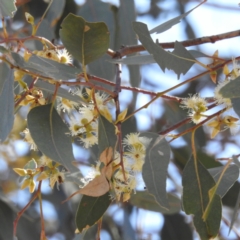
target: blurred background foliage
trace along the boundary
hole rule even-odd
[[[180,15],[187,11],[185,7],[192,0],[152,0],[144,1],[146,8],[140,8],[137,0],[120,0],[117,4],[98,0],[77,1],[71,0],[55,0],[36,34],[42,36],[57,44],[61,44],[59,38],[59,31],[62,20],[71,12],[83,17],[86,21],[93,22],[103,21],[107,24],[111,38],[110,49],[117,50],[126,45],[134,45],[138,43],[136,36],[133,31],[131,23],[139,18],[154,21],[161,15],[163,19],[168,20],[171,12]],[[180,210],[179,201],[172,200],[173,207],[171,212],[166,213],[163,209],[153,207],[152,212],[142,210],[132,205],[132,200],[136,204],[134,197],[128,202],[111,206],[104,216],[101,236],[103,240],[138,239],[186,240],[197,239],[189,216],[185,216]],[[6,240],[1,237],[1,233],[6,227],[3,222],[11,223],[20,209],[24,207],[32,197],[27,190],[19,190],[19,180],[17,175],[13,172],[12,168],[21,168],[32,158],[39,159],[38,154],[28,148],[27,144],[23,142],[20,134],[26,127],[26,108],[22,108],[16,115],[13,129],[8,140],[0,146],[0,240]],[[75,235],[75,215],[80,196],[76,196],[70,201],[64,204],[60,203],[76,190],[74,185],[65,182],[58,191],[55,187],[52,191],[46,182],[43,193],[46,233],[49,239],[53,240],[57,239],[62,240],[95,239],[97,226],[90,228],[85,235]],[[160,132],[186,117],[186,113],[174,102],[163,100],[158,100],[148,108],[130,119],[123,124],[123,136],[130,132],[141,131]],[[168,70],[164,76],[155,63],[145,66],[135,66],[123,67],[122,85],[129,85],[155,91],[166,90],[171,84],[171,78],[176,83],[177,76]],[[172,151],[171,163],[169,169],[168,189],[171,200],[172,193],[179,197],[181,183],[181,174],[184,167],[191,154],[190,143],[190,134],[186,134],[180,139],[171,143]],[[22,37],[31,35],[30,25],[26,23],[24,13],[29,12],[37,19],[41,17],[48,4],[42,0],[31,0],[27,1],[18,1],[18,9],[13,19],[7,19],[8,32],[18,37]],[[239,147],[239,142],[232,139],[227,131],[223,132],[217,140],[211,140],[205,129],[201,128],[197,130],[196,141],[199,158],[206,168],[211,168],[221,165],[214,160],[215,156],[207,151],[206,146],[214,141],[216,149],[225,150],[229,142]],[[25,240],[40,239],[40,219],[37,200],[28,209],[20,220],[18,227],[17,235],[19,240]],[[115,66],[107,61],[110,57],[106,55],[88,65],[89,73],[113,81],[115,80]],[[228,239],[226,233],[226,226],[238,197],[239,184],[237,181],[223,199],[224,208],[224,219],[220,234],[224,239]],[[128,107],[128,114],[151,99],[142,94],[132,93],[123,90],[120,96],[121,109]],[[213,89],[214,85],[209,76],[205,77],[189,84],[174,94],[180,97],[187,97],[189,93],[195,93],[204,88]],[[93,146],[91,153],[87,154],[81,147],[79,142],[74,142],[74,152],[76,160],[80,168],[88,166],[96,161],[96,151]],[[194,23],[185,18],[181,26],[186,39],[196,38],[196,31]],[[27,47],[31,49],[41,49],[41,44],[30,41]],[[199,67],[193,67],[184,79],[200,72]],[[188,124],[179,129],[179,133],[192,125]],[[231,54],[220,57],[231,58]],[[146,219],[150,220],[149,224],[145,224]],[[192,49],[200,50],[198,46]],[[143,185],[139,190],[145,190]],[[153,230],[152,225],[156,226]]]

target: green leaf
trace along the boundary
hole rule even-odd
[[[148,192],[153,195],[162,208],[168,209],[168,202],[166,189],[167,171],[168,166],[170,158],[170,147],[168,143],[163,136],[159,136],[158,134],[154,133],[140,133],[140,137],[146,137],[152,139],[146,151],[145,162],[142,169],[142,175],[147,188]]]
[[[183,203],[183,207],[186,214],[190,214],[194,215],[194,224],[196,229],[202,240],[209,239],[215,237],[218,233],[220,225],[221,219],[221,199],[216,193],[212,202],[211,208],[209,212],[208,217],[204,223],[202,217],[207,205],[209,201],[209,190],[215,186],[215,181],[207,170],[199,161],[195,162],[193,158],[191,158],[186,165],[183,172],[182,182],[183,188],[183,195],[182,199]]]
[[[109,34],[108,29],[105,23],[101,22],[93,23],[87,22],[82,18],[73,14],[69,14],[63,21],[61,25],[62,29],[60,31],[60,36],[63,43],[66,48],[69,52],[71,54],[84,65],[86,65],[91,62],[95,60],[104,54],[107,50],[109,46]]]
[[[239,168],[235,165],[230,165],[224,174],[218,187],[216,193],[217,194],[222,198],[233,185],[237,180],[239,176]],[[213,168],[208,170],[216,182],[217,182],[224,168],[224,166],[219,167]]]
[[[106,148],[111,147],[114,149],[115,149],[116,141],[117,141],[117,137],[115,133],[115,126],[111,123],[104,117],[101,115],[100,115],[98,120],[99,124],[98,131],[98,138],[99,152],[102,153]]]
[[[13,240],[13,228],[14,214],[12,209],[6,202],[1,199],[0,200],[0,217],[1,221],[0,228],[0,239],[5,240]]]
[[[60,163],[65,167],[72,173],[80,170],[72,165],[72,162],[75,161],[72,150],[72,144],[71,139],[69,135],[69,130],[55,109],[51,109],[51,104],[42,106],[36,107],[30,110],[27,117],[28,127],[32,137],[38,148],[41,152],[53,160]]]
[[[0,72],[1,76],[0,81],[0,111],[1,115],[0,120],[0,143],[4,141],[7,137],[12,129],[14,121],[14,95],[13,91],[14,81],[12,72],[13,72],[8,66],[7,64],[1,62],[0,67]]]
[[[14,14],[13,14],[17,9],[15,5],[15,0],[0,0],[0,18],[6,17],[8,16],[12,18]]]
[[[150,194],[146,191],[137,191],[136,194],[132,194],[130,199],[130,203],[135,206],[139,208],[142,208],[146,210],[163,213],[164,214],[171,214],[179,212],[181,209],[181,203],[179,198],[171,194],[168,194],[168,197],[169,209],[167,210],[159,205],[156,201],[153,195]]]
[[[231,81],[221,88],[219,92],[222,96],[224,98],[240,98],[240,76],[235,79]]]
[[[81,71],[81,70],[74,67],[59,63],[55,61],[45,58],[34,55],[31,56],[28,62],[24,61],[23,57],[16,53],[12,52],[12,56],[15,62],[15,65],[21,68],[28,70],[33,73],[38,74],[43,77],[50,78],[56,80],[64,80],[75,79],[77,76]]]
[[[83,196],[78,207],[78,209],[76,215],[76,225],[79,231],[81,232],[86,228],[88,228],[93,225],[101,218],[108,208],[111,203],[109,192],[107,192],[107,193],[99,197],[92,197],[84,195]]]
[[[176,41],[175,43],[175,47],[173,52],[168,52],[163,49],[160,45],[154,43],[151,37],[146,24],[139,22],[134,22],[133,25],[134,30],[138,36],[140,41],[149,53],[152,54],[155,60],[163,71],[164,71],[164,73],[166,68],[171,69],[176,73],[177,73],[179,79],[181,73],[185,74],[191,67],[195,62],[194,58],[180,43]]]
[[[164,23],[159,25],[151,30],[150,31],[151,34],[157,32],[155,33],[159,33],[158,34],[163,32],[169,29],[173,26],[177,24],[185,17],[191,12],[195,9],[202,4],[202,3],[198,5],[194,8],[183,14],[168,21]]]

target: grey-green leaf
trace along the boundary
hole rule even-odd
[[[156,63],[156,61],[154,59],[153,55],[135,55],[137,56],[132,56],[121,59],[110,59],[109,62],[114,63],[119,63],[129,65],[138,65],[147,64]]]
[[[232,106],[237,115],[240,117],[240,98],[233,98],[231,99],[232,105]]]
[[[1,199],[0,200],[0,217],[1,221],[0,228],[0,239],[5,240],[13,240],[13,229],[14,213],[12,209],[6,202]]]
[[[75,161],[72,150],[72,144],[69,132],[69,130],[66,125],[62,120],[56,110],[51,108],[52,104],[32,108],[27,117],[28,128],[29,128],[31,135],[39,150],[44,154],[53,160],[60,163],[65,167],[71,172],[79,171],[78,168],[73,165],[72,162]]]
[[[155,133],[145,132],[140,134],[141,137],[146,137],[152,139],[146,151],[145,162],[142,169],[142,175],[147,188],[148,192],[152,194],[155,198],[162,208],[168,209],[169,206],[168,203],[166,188],[167,174],[167,170],[170,158],[170,147],[168,143],[165,139],[164,136],[160,136]]]
[[[17,9],[15,5],[15,0],[0,0],[0,18],[6,17],[8,16],[12,18],[14,14],[14,13]]]
[[[130,203],[135,206],[146,210],[163,213],[164,214],[173,214],[179,212],[181,209],[181,203],[179,198],[171,194],[168,194],[169,209],[167,210],[159,205],[156,201],[153,195],[150,194],[146,191],[137,191],[136,194],[132,194],[130,199]]]
[[[197,5],[196,7],[183,14],[168,21],[162,24],[161,24],[154,28],[150,30],[150,32],[151,34],[157,32],[155,33],[159,33],[158,34],[163,32],[169,29],[173,26],[177,24],[185,17],[196,8],[200,5]]]
[[[56,80],[64,80],[75,79],[80,72],[81,74],[81,70],[74,67],[59,63],[55,61],[45,58],[34,55],[31,56],[28,62],[24,61],[23,57],[16,53],[12,52],[12,56],[15,62],[15,65],[20,67],[21,68],[28,70],[33,73],[38,74],[43,77],[50,78]]]
[[[219,92],[222,96],[224,98],[240,98],[240,76],[235,79],[231,81],[221,88]]]
[[[116,134],[115,133],[115,127],[112,122],[111,124],[104,116],[100,115],[98,120],[99,124],[98,131],[98,138],[99,152],[102,153],[107,147],[111,147],[114,149],[116,144],[117,138]]]
[[[239,176],[239,168],[235,165],[230,165],[224,174],[220,183],[220,184],[217,189],[216,194],[217,194],[222,198],[232,186],[237,180]],[[216,182],[217,182],[224,168],[224,166],[220,167],[212,168],[208,170],[213,177],[215,181]]]
[[[173,52],[168,52],[163,49],[160,45],[154,43],[151,37],[146,24],[139,22],[134,22],[133,25],[134,30],[138,36],[140,41],[148,52],[153,55],[153,57],[163,71],[165,71],[166,68],[171,69],[177,74],[179,79],[181,73],[185,74],[191,67],[195,62],[195,60],[193,56],[183,47],[181,43],[177,42],[175,43],[175,47]]]
[[[186,214],[194,215],[194,223],[196,230],[200,236],[200,238],[206,240],[214,237],[218,234],[221,220],[222,213],[221,204],[221,199],[219,195],[215,194],[212,200],[212,204],[206,221],[203,221],[203,214],[206,208],[209,201],[209,190],[215,186],[215,182],[214,180],[206,168],[197,160],[191,158],[185,166],[182,179],[183,193],[182,199],[183,203],[183,207]]]
[[[14,121],[14,89],[13,91],[14,81],[12,71],[8,66],[7,64],[1,62],[0,67],[0,72],[1,76],[0,81],[0,111],[1,115],[0,120],[0,142],[4,142],[7,137],[12,129]]]

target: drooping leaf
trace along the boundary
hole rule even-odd
[[[4,201],[0,199],[0,217],[1,221],[0,228],[0,239],[7,240],[13,240],[13,228],[14,214],[12,208]]]
[[[19,67],[30,71],[30,72],[38,74],[43,77],[51,78],[55,80],[64,80],[75,79],[80,72],[81,72],[81,70],[74,67],[59,63],[55,61],[41,57],[34,55],[32,55],[28,61],[29,62],[25,62],[23,58],[19,54],[12,52],[12,56],[15,62],[15,65]]]
[[[146,210],[163,213],[164,214],[171,214],[179,212],[181,209],[181,203],[179,198],[171,194],[167,194],[169,206],[169,209],[167,210],[159,205],[156,201],[153,195],[150,194],[146,191],[137,191],[136,194],[132,194],[130,199],[130,203],[135,206]]]
[[[102,153],[106,148],[111,147],[114,149],[115,149],[116,141],[117,141],[117,137],[115,133],[115,126],[111,123],[104,117],[101,114],[99,117],[98,138],[99,152]]]
[[[86,65],[91,62],[95,60],[104,54],[107,50],[109,46],[109,33],[106,24],[102,22],[94,23],[87,22],[82,18],[73,14],[69,14],[63,21],[61,25],[62,29],[60,31],[60,36],[63,43],[67,50],[78,60],[84,65]]]
[[[134,32],[132,28],[132,22],[136,21],[137,13],[136,15],[135,5],[135,1],[133,0],[120,0],[120,6],[116,12],[117,21],[116,25],[120,27],[118,29],[117,27],[116,37],[115,41],[116,45],[115,49],[119,49],[121,45],[122,46],[133,45],[137,45],[138,41]],[[141,76],[140,73],[140,67],[136,65],[134,66],[128,66],[129,72],[129,77],[131,86],[135,87],[139,87],[140,83]],[[133,102],[136,97],[137,93],[133,93]]]
[[[7,137],[12,129],[14,120],[14,89],[13,91],[14,81],[12,71],[5,63],[1,63],[0,66],[0,72],[1,76],[0,81],[0,111],[1,115],[0,120],[0,143],[4,141]]]
[[[218,187],[216,193],[221,197],[223,197],[232,186],[237,180],[239,176],[239,168],[235,165],[231,165],[226,171],[223,176],[219,186]],[[223,167],[212,168],[208,170],[216,182],[217,182],[224,168],[224,166],[221,166]]]
[[[162,47],[157,44],[154,43],[151,37],[146,24],[139,22],[134,22],[133,25],[134,30],[138,36],[140,41],[149,53],[152,54],[155,60],[163,71],[167,68],[172,70],[177,73],[179,79],[181,73],[185,74],[191,67],[195,62],[194,58],[180,43],[176,41],[175,43],[175,47],[173,52],[169,52],[165,51]]]
[[[173,26],[177,24],[185,17],[191,12],[202,4],[202,3],[198,4],[197,6],[185,13],[166,22],[157,26],[158,27],[154,27],[151,31],[150,29],[150,34],[155,33],[155,32],[158,33],[158,34],[163,32],[169,29]]]
[[[70,136],[68,134],[69,130],[55,109],[51,109],[51,104],[42,106],[36,107],[30,110],[28,114],[27,119],[28,127],[32,137],[38,148],[41,152],[53,160],[60,163],[65,167],[71,172],[79,171],[71,162],[75,161],[72,150],[72,144]]]
[[[229,83],[222,87],[219,92],[223,97],[224,98],[240,98],[240,76],[235,79],[231,81],[229,81]]]
[[[154,133],[145,133],[141,133],[140,136],[143,137],[143,136],[152,139],[146,151],[145,163],[142,168],[142,175],[147,189],[149,193],[153,195],[162,208],[168,209],[168,202],[166,189],[167,171],[168,166],[170,158],[170,147],[168,143],[163,136],[159,136],[158,134]]]
[[[46,18],[51,26],[54,26],[60,18],[63,12],[65,4],[66,4],[66,0],[59,0],[57,1],[53,1],[50,7],[50,8],[47,13]],[[40,36],[42,36],[41,34]]]
[[[197,231],[201,239],[208,239],[217,235],[219,230],[221,219],[221,199],[216,193],[213,199],[212,206],[209,212],[208,217],[204,223],[202,217],[207,205],[209,201],[209,190],[215,186],[215,181],[207,170],[199,161],[195,161],[191,157],[184,169],[183,174],[182,182],[183,188],[183,195],[182,199],[183,203],[183,207],[186,214],[190,214],[194,215],[194,224]]]
[[[231,222],[229,228],[229,234],[237,218],[238,214],[239,207],[240,201],[240,192],[239,190],[237,200],[234,207],[233,212],[231,219]]]
[[[85,229],[90,227],[96,223],[103,215],[108,208],[111,203],[109,192],[108,192],[102,196],[98,197],[92,197],[84,195],[83,196],[78,207],[78,209],[76,215],[76,225],[79,231],[81,232]]]
[[[0,18],[7,17],[8,17],[8,16],[12,18],[14,14],[14,13],[17,9],[15,5],[15,0],[0,0]]]

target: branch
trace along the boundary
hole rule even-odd
[[[216,35],[187,40],[180,42],[184,47],[194,46],[203,44],[208,43],[214,43],[222,40],[236,37],[240,36],[240,30],[235,30],[237,31],[233,31]],[[121,58],[127,55],[147,50],[141,45],[133,45],[131,46],[126,46],[115,52],[115,54],[113,54],[113,52],[110,48],[107,52],[107,54],[111,56],[113,58]],[[169,42],[165,43],[159,43],[160,46],[165,49],[174,48],[175,42]]]

